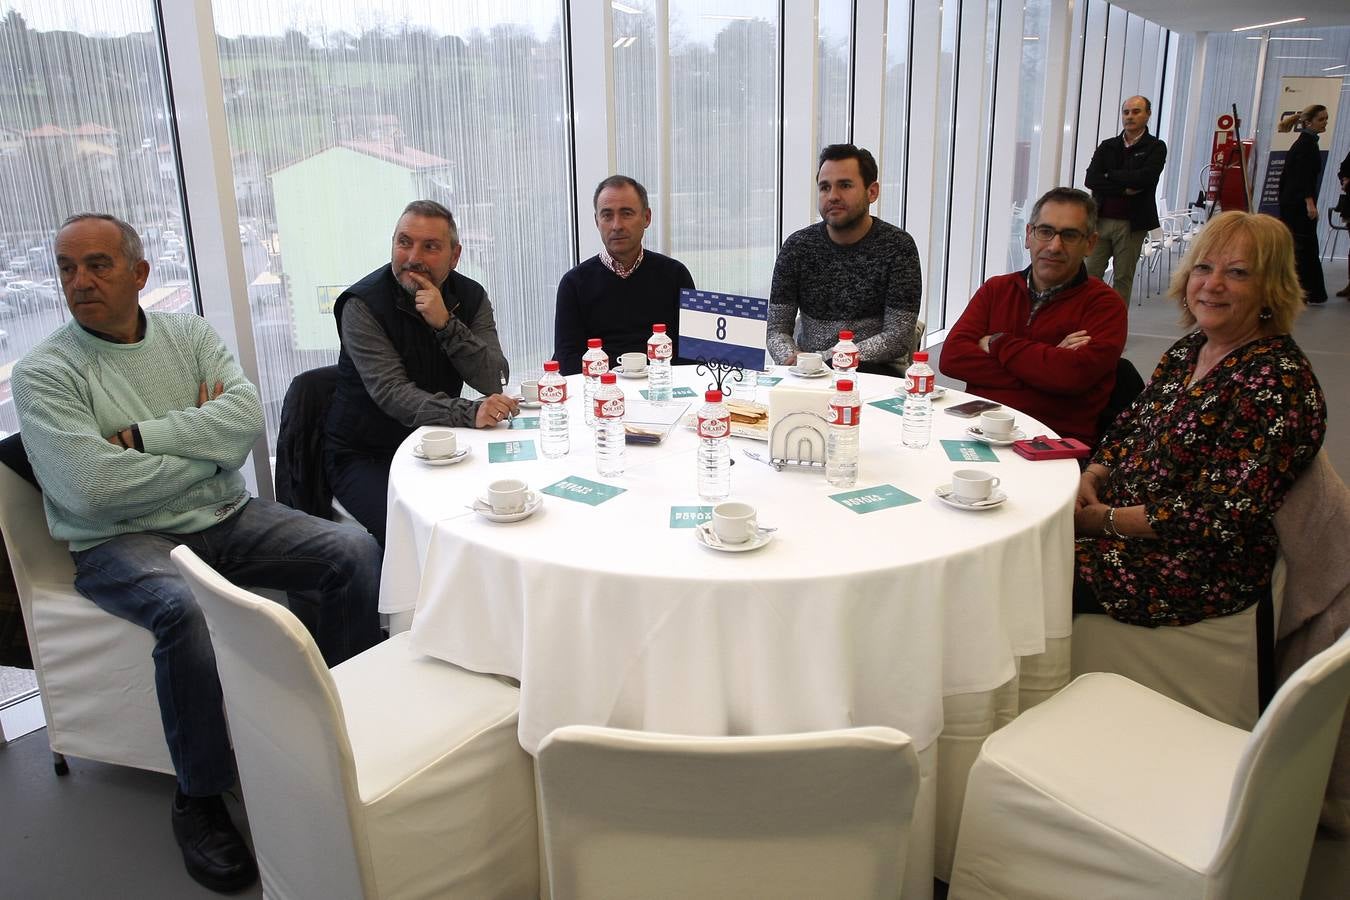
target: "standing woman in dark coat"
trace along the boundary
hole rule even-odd
[[[1338,210],[1345,224],[1350,227],[1350,152],[1342,161],[1338,171],[1338,177],[1342,192],[1338,205]],[[1348,281],[1347,286],[1341,290],[1337,292],[1337,296],[1350,298],[1350,281]],[[1348,257],[1348,270],[1350,270],[1350,257]]]
[[[1320,188],[1322,163],[1317,136],[1326,129],[1329,117],[1326,107],[1320,104],[1312,104],[1298,114],[1303,129],[1287,154],[1279,183],[1279,217],[1293,233],[1296,268],[1306,303],[1324,303],[1327,295],[1321,263],[1316,230],[1318,214],[1317,201]]]

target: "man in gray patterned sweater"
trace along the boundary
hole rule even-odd
[[[767,346],[776,364],[794,365],[798,351],[828,351],[838,340],[839,330],[852,330],[860,352],[861,370],[890,374],[909,357],[921,301],[921,269],[916,244],[906,232],[869,214],[869,206],[879,197],[878,167],[870,152],[850,144],[827,145],[820,155],[818,171],[818,208],[823,221],[797,231],[784,242],[775,264],[770,297]]]

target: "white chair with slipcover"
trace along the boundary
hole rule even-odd
[[[286,608],[231,584],[182,545],[171,553],[205,614],[212,639],[265,896],[276,898],[537,897],[539,863],[533,764],[516,739],[519,692],[498,679],[413,653],[404,633],[328,670],[310,634]]]
[[[972,898],[1225,898],[1231,900],[1300,896],[1331,760],[1350,690],[1350,637],[1349,633],[1295,672],[1283,685],[1251,733],[1222,723],[1110,672],[1087,674],[988,738],[970,774],[950,893],[953,900]]]
[[[1120,674],[1218,720],[1242,729],[1252,729],[1259,715],[1260,633],[1257,622],[1259,603],[1233,615],[1207,619],[1186,626],[1149,628],[1123,623],[1103,614],[1075,615],[1071,643],[1071,677],[1099,671]],[[1282,557],[1278,557],[1272,575],[1271,622],[1279,622],[1286,568]],[[1273,628],[1266,651],[1274,664]]]
[[[174,772],[165,738],[155,691],[151,633],[106,612],[74,590],[75,566],[66,545],[49,537],[41,492],[7,465],[0,465],[0,519],[18,593],[57,775],[68,772],[67,755],[169,774]]]
[[[654,897],[742,898],[898,897],[903,880],[911,817],[919,780],[918,759],[908,736],[890,728],[870,727],[781,736],[690,737],[587,726],[565,726],[547,734],[538,749],[542,825],[549,882],[554,900]]]

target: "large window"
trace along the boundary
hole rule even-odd
[[[1000,95],[1014,92],[1017,104],[1016,139],[1012,149],[1014,155],[1012,205],[1008,223],[1009,230],[1008,271],[1024,269],[1030,262],[1024,241],[1025,227],[1036,199],[1053,185],[1039,184],[1039,166],[1043,144],[1044,91],[1050,30],[1051,0],[1026,0],[1023,14],[1020,75],[1018,86],[1000,85]],[[990,210],[991,228],[998,220],[997,210]],[[1052,148],[1051,142],[1044,142],[1045,146]]]
[[[456,216],[463,251],[458,271],[484,284],[493,303],[504,351],[518,374],[539,373],[552,352],[552,311],[557,280],[572,264],[572,225],[561,2],[550,0],[504,4],[471,0],[431,5],[394,19],[383,2],[317,6],[302,13],[290,4],[220,0],[214,6],[225,100],[269,441],[274,442],[281,400],[292,376],[303,370],[336,361],[338,340],[331,308],[342,289],[389,261],[391,233],[404,204],[426,197],[446,204]]]
[[[776,250],[777,180],[777,4],[768,0],[671,0],[666,4],[647,0],[612,2],[613,41],[612,46],[616,151],[619,171],[641,180],[650,192],[655,215],[644,245],[675,256],[688,267],[700,288],[767,297]],[[665,23],[658,19],[663,6],[670,15]],[[668,160],[668,172],[660,171],[662,158]],[[842,63],[847,77],[847,46]]]
[[[853,0],[820,0],[818,17],[817,106],[816,127],[817,143],[823,146],[830,144],[848,142],[851,134],[850,120],[851,106],[850,100],[852,81],[851,63],[853,36]]]
[[[79,15],[64,4],[0,0],[0,215],[0,431],[18,430],[8,384],[14,361],[70,317],[55,272],[52,242],[62,221],[77,212],[107,212],[131,222],[142,235],[151,264],[150,280],[142,296],[142,306],[163,309],[194,309],[177,169],[158,42],[154,28],[154,4],[148,0],[124,0],[103,4],[98,15]]]

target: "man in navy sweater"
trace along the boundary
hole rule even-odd
[[[558,286],[555,319],[555,357],[563,375],[579,373],[588,338],[601,338],[612,367],[623,352],[645,352],[653,323],[664,323],[678,353],[679,292],[683,288],[695,288],[691,274],[680,261],[642,248],[642,236],[652,220],[646,188],[630,177],[614,174],[598,184],[593,199],[595,218],[604,246],[598,255],[584,261],[564,275]]]

